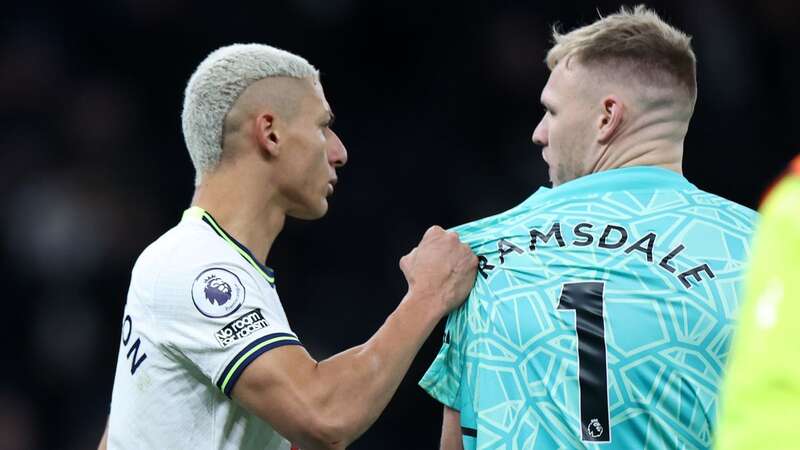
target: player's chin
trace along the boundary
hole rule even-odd
[[[328,210],[329,205],[326,198],[323,197],[313,204],[304,205],[303,207],[295,208],[286,213],[291,217],[303,220],[315,220],[324,217]]]
[[[551,165],[548,169],[548,174],[549,180],[552,186],[553,187],[554,187],[558,186],[559,182],[557,178],[556,172],[552,166]]]

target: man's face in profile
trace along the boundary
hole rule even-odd
[[[304,219],[315,219],[321,217],[327,212],[328,206],[327,197],[333,194],[334,187],[337,181],[336,168],[346,164],[347,152],[342,142],[330,127],[334,117],[318,80],[301,80],[303,85],[298,94],[299,109],[296,115],[289,121],[285,130],[282,146],[285,150],[280,156],[282,160],[283,182],[282,187],[283,193],[290,203],[287,213],[293,217]]]
[[[585,93],[589,88],[591,81],[586,70],[572,60],[568,68],[564,62],[560,62],[553,70],[541,94],[541,102],[545,110],[544,115],[534,131],[532,138],[534,144],[542,147],[542,157],[548,165],[549,178],[554,187],[589,173],[591,169],[586,158],[592,147],[593,112],[592,103]]]

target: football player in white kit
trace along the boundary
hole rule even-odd
[[[291,443],[304,450],[345,448],[374,422],[394,393],[419,348],[441,318],[465,299],[475,279],[477,258],[454,234],[432,226],[415,249],[399,261],[408,284],[408,292],[384,324],[367,342],[318,363],[306,351],[290,326],[274,286],[274,273],[264,265],[271,245],[283,227],[286,216],[312,220],[324,216],[336,181],[336,168],[346,164],[347,151],[331,127],[333,115],[322,90],[317,70],[302,57],[262,44],[236,44],[213,51],[198,67],[186,87],[182,121],[185,140],[197,173],[195,195],[179,223],[144,250],[134,266],[124,316],[108,427],[99,447],[113,449],[244,449],[289,450]]]

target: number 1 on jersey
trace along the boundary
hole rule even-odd
[[[593,282],[564,283],[558,305],[558,310],[575,310],[576,328],[578,343],[581,429],[582,440],[594,442],[610,442],[610,434],[607,373],[603,304],[604,282]]]

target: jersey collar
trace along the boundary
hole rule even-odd
[[[239,254],[266,279],[270,286],[275,287],[275,272],[274,270],[259,262],[247,248],[224,230],[208,212],[201,208],[196,206],[192,206],[183,213],[183,219],[189,218],[193,218],[201,220],[211,227],[211,229]]]
[[[687,179],[677,172],[656,166],[638,166],[613,169],[584,176],[568,182],[551,189],[541,188],[522,204],[535,205],[551,199],[563,199],[567,197],[580,197],[618,191],[630,191],[654,189],[697,189]]]

